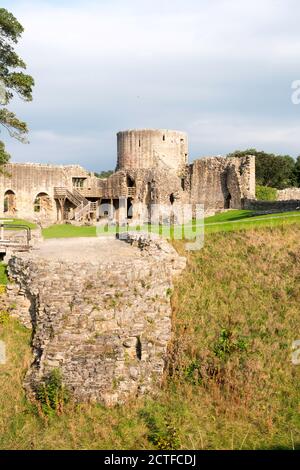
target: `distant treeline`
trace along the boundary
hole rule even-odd
[[[263,151],[258,151],[255,149],[247,149],[243,151],[237,150],[234,152],[227,155],[227,157],[240,157],[248,155],[254,155],[256,158],[256,182],[258,185],[280,189],[284,189],[290,187],[300,187],[300,156],[298,156],[296,160],[292,157],[288,155],[278,155],[267,153]]]
[[[115,172],[113,170],[109,170],[107,171],[101,171],[100,173],[94,172],[94,175],[99,178],[103,179],[107,178]]]

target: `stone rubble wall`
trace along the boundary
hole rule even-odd
[[[170,294],[173,276],[179,274],[185,266],[185,260],[163,239],[134,234],[127,236],[127,242],[139,246],[142,257],[126,261],[98,263],[78,263],[53,261],[33,258],[28,254],[19,254],[12,257],[8,265],[9,275],[13,283],[7,287],[10,301],[15,303],[14,313],[26,327],[31,325],[33,329],[32,347],[35,359],[25,378],[25,388],[29,394],[34,394],[37,386],[57,367],[61,370],[63,381],[76,399],[81,402],[95,401],[110,405],[123,402],[130,396],[150,391],[162,381],[168,344],[171,337],[171,317]]]
[[[300,210],[300,200],[290,200],[270,201],[248,200],[244,200],[244,209],[252,210],[256,210],[262,212],[268,212],[270,213],[275,212],[279,212]]]
[[[277,200],[280,201],[296,200],[300,201],[300,188],[286,188],[288,189],[281,190],[277,190]]]

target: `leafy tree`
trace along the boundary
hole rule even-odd
[[[256,158],[256,180],[258,185],[271,187],[279,189],[283,189],[297,184],[295,174],[295,161],[290,155],[278,155],[267,153],[263,151],[258,151],[255,149],[248,149],[243,151],[238,150],[232,153],[227,155],[227,157],[240,157],[248,155],[254,155]]]
[[[114,172],[111,170],[107,170],[109,171],[102,171],[99,173],[94,173],[96,177],[103,179],[107,178],[113,174]]]
[[[32,101],[32,89],[34,85],[34,79],[30,76],[21,71],[26,69],[26,65],[22,59],[18,56],[14,49],[14,45],[17,44],[24,30],[22,26],[13,15],[4,8],[0,8],[0,102],[0,124],[5,127],[11,136],[16,138],[22,142],[26,142],[26,137],[28,130],[26,123],[18,119],[16,115],[7,108],[7,106],[16,94],[25,101]],[[0,141],[0,165],[6,164],[10,157],[6,151],[3,142]]]
[[[298,156],[296,161],[294,171],[294,175],[296,183],[297,186],[300,187],[300,156]]]

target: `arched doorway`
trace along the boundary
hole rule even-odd
[[[41,192],[36,197],[34,201],[34,212],[39,215],[44,216],[46,217],[51,215],[52,211],[53,208],[51,199],[47,193]]]
[[[224,208],[226,209],[230,209],[231,205],[231,195],[229,192],[225,200]]]
[[[7,190],[4,195],[4,207],[3,212],[8,215],[14,215],[16,212],[16,196],[13,190]]]

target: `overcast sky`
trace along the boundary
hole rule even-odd
[[[25,32],[18,48],[36,82],[33,102],[29,104],[15,100],[11,107],[30,127],[30,145],[23,145],[8,138],[4,131],[0,134],[15,161],[25,161],[68,164],[78,163],[94,171],[114,169],[116,160],[116,132],[130,128],[163,128],[183,130],[189,133],[190,160],[203,156],[225,154],[236,149],[251,147],[296,156],[300,153],[300,105],[293,105],[291,99],[291,83],[300,78],[300,0],[59,0],[2,0],[1,5],[11,11],[24,26]]]

